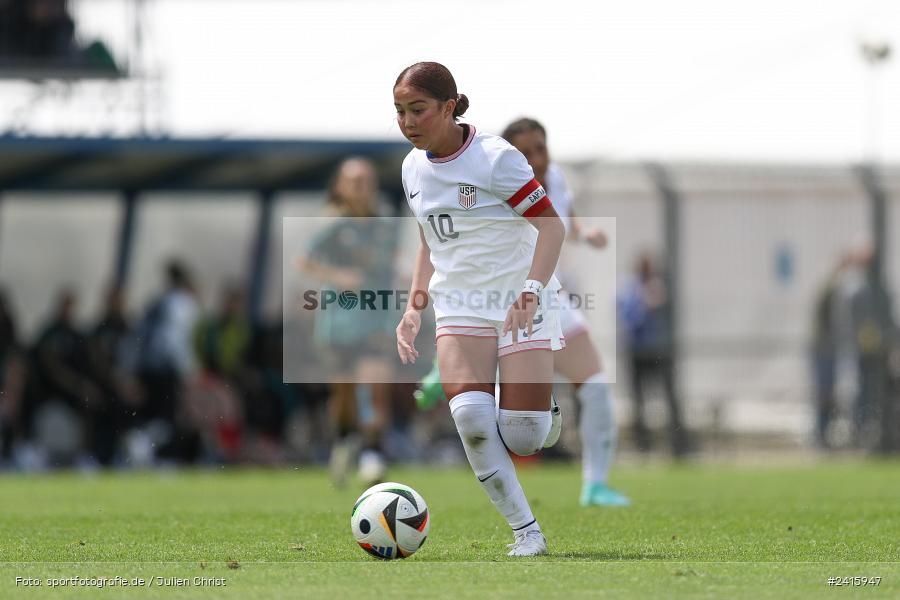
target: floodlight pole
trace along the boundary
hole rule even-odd
[[[864,144],[865,160],[873,165],[881,161],[881,121],[883,104],[882,83],[882,72],[891,55],[891,47],[886,41],[863,41],[860,45],[861,56],[868,67],[867,84],[866,117],[865,115],[866,128]]]
[[[870,200],[871,212],[871,224],[874,239],[872,260],[868,276],[870,282],[876,328],[878,332],[878,345],[875,350],[871,386],[871,397],[867,399],[876,411],[879,424],[878,441],[875,447],[876,452],[885,454],[900,451],[900,441],[897,429],[900,416],[900,398],[893,397],[889,384],[890,373],[888,363],[892,345],[898,342],[894,339],[896,329],[891,312],[891,296],[885,281],[885,262],[887,207],[887,196],[880,179],[878,170],[872,165],[863,165],[858,170],[860,180]]]
[[[888,208],[887,194],[880,178],[881,148],[881,110],[882,106],[881,79],[881,70],[890,58],[891,48],[885,41],[869,41],[860,44],[861,55],[868,66],[868,89],[864,164],[857,170],[861,183],[870,201],[870,218],[873,254],[868,275],[875,304],[875,317],[879,338],[874,367],[872,397],[867,400],[874,404],[880,425],[879,438],[876,450],[882,453],[888,453],[900,450],[897,428],[897,419],[900,415],[900,398],[893,398],[888,383],[889,373],[888,360],[895,331],[891,309],[891,297],[885,281],[886,263]]]
[[[881,112],[882,98],[880,82],[882,68],[890,58],[891,48],[885,41],[865,41],[860,44],[861,55],[868,67],[868,89],[864,167],[861,172],[863,183],[870,197],[873,248],[874,252],[873,271],[876,282],[880,283],[884,281],[884,267],[886,243],[886,197],[878,179],[881,160]]]

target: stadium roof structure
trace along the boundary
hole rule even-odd
[[[252,318],[260,317],[272,228],[274,197],[278,192],[324,190],[338,163],[351,156],[367,157],[375,164],[383,190],[398,204],[403,193],[400,177],[401,163],[411,146],[405,142],[353,140],[308,140],[28,137],[0,136],[0,202],[3,192],[16,191],[48,193],[120,191],[123,209],[117,244],[114,279],[121,285],[127,281],[138,216],[137,205],[145,192],[166,191],[183,193],[198,192],[248,192],[257,194],[259,205],[249,283],[249,307]]]
[[[136,191],[260,191],[269,192],[324,189],[335,165],[352,154],[369,158],[376,164],[383,185],[390,193],[400,190],[400,164],[411,146],[405,142],[352,140],[185,139],[169,138],[85,138],[0,136],[0,191]]]

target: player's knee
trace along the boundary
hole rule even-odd
[[[489,424],[483,418],[484,411],[474,406],[464,406],[453,412],[453,417],[458,433],[467,445],[473,447],[477,447],[488,438],[489,430]]]
[[[502,440],[510,451],[520,456],[528,456],[539,452],[543,447],[551,426],[551,417],[549,411],[518,411],[501,409],[498,421],[498,426]]]
[[[458,432],[466,445],[475,448],[485,441],[496,427],[496,421],[494,417],[495,404],[493,395],[478,391],[469,391],[453,396],[450,401],[451,414]]]

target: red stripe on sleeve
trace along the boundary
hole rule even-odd
[[[543,212],[547,207],[552,206],[552,202],[550,200],[548,196],[544,196],[542,199],[532,206],[525,211],[522,216],[529,219],[537,216]]]
[[[533,178],[521,188],[511,197],[506,201],[510,206],[514,208],[525,198],[540,186],[539,182]]]

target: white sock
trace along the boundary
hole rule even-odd
[[[503,442],[509,450],[520,456],[528,456],[541,451],[551,427],[551,418],[550,411],[532,411],[510,410],[500,408],[498,421],[500,434]]]
[[[581,403],[581,415],[580,430],[583,449],[583,478],[586,483],[606,483],[616,445],[617,429],[614,417],[611,393],[604,374],[600,372],[591,376],[581,385],[576,394]]]
[[[490,393],[474,391],[457,395],[448,403],[470,464],[476,476],[497,510],[505,517],[511,528],[518,531],[539,528],[516,475],[514,466],[498,433],[494,398]]]

